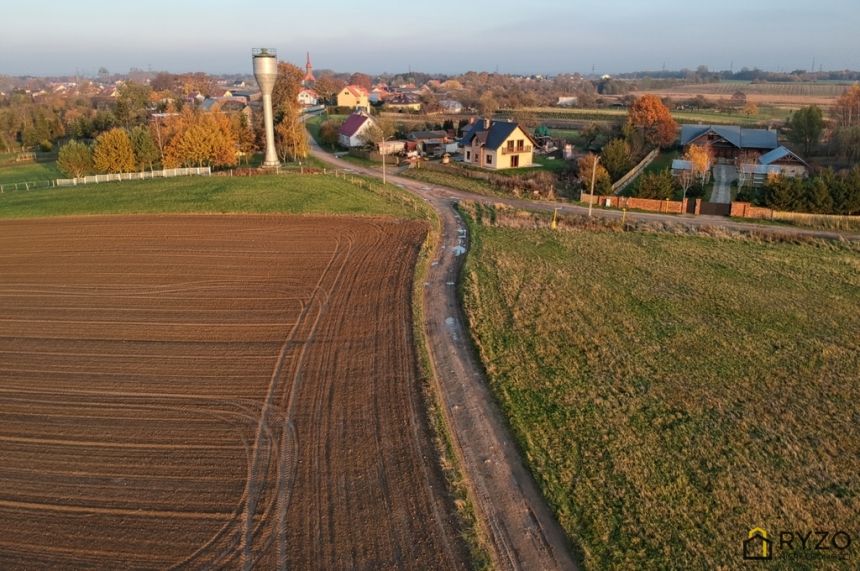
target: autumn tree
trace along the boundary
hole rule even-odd
[[[685,160],[689,161],[691,166],[691,171],[694,178],[700,180],[703,190],[710,176],[710,170],[713,159],[712,153],[710,148],[706,146],[693,144],[689,146],[684,156]]]
[[[499,108],[499,104],[492,91],[487,91],[481,95],[478,104],[478,110],[481,115],[488,118],[491,118]]]
[[[788,137],[791,142],[802,147],[805,155],[808,155],[817,146],[824,128],[824,124],[823,113],[819,107],[812,105],[798,110],[792,114],[788,121]]]
[[[82,177],[93,171],[93,161],[91,148],[86,144],[75,140],[74,139],[60,148],[58,155],[57,165],[60,171],[70,177],[77,178]]]
[[[832,113],[838,127],[848,127],[860,125],[860,84],[855,84],[844,91],[833,107]]]
[[[636,99],[630,108],[628,116],[628,124],[640,131],[647,142],[654,146],[666,147],[672,144],[677,137],[678,126],[668,110],[657,95],[645,95]]]
[[[275,140],[277,152],[283,161],[298,161],[307,157],[309,152],[307,133],[303,123],[298,116],[298,111],[290,111],[288,110],[282,119],[275,128]]]
[[[131,140],[127,131],[121,128],[115,128],[102,134],[96,139],[93,151],[93,165],[95,170],[100,173],[116,173],[131,172],[136,169],[134,152]]]
[[[272,95],[272,100],[273,110],[275,117],[275,123],[279,123],[284,113],[294,108],[297,102],[298,94],[302,87],[302,81],[305,74],[299,67],[287,62],[278,62],[278,72]]]
[[[230,116],[231,127],[237,143],[238,150],[246,163],[257,148],[256,142],[256,138],[248,117],[245,113],[235,113]]]
[[[597,155],[591,153],[582,157],[578,160],[580,182],[582,182],[584,193],[590,193],[591,187],[592,176],[595,178],[594,191],[595,195],[606,195],[611,193],[612,189],[612,184],[610,176],[605,167],[599,163]],[[593,169],[596,164],[596,170]]]
[[[614,139],[604,146],[601,153],[602,161],[613,181],[617,181],[628,172],[632,165],[632,159],[630,147],[624,140],[620,139]]]
[[[153,169],[154,165],[160,158],[161,154],[148,128],[139,126],[133,128],[129,134],[131,141],[135,159],[137,170]]]
[[[345,82],[330,74],[326,74],[317,78],[313,88],[325,101],[332,101],[336,94],[340,92],[346,84]]]
[[[186,167],[221,166],[232,166],[236,164],[236,141],[228,118],[220,112],[208,113],[187,110],[167,123],[163,131],[167,139],[164,152],[164,164],[166,168]]]
[[[359,86],[363,88],[369,92],[372,88],[372,78],[368,75],[361,73],[354,73],[350,76],[349,83],[351,85],[355,85]]]
[[[320,144],[326,145],[333,147],[338,143],[339,133],[342,123],[333,119],[329,119],[320,125],[319,134],[319,140]]]
[[[369,145],[373,145],[382,143],[384,139],[390,139],[394,135],[395,129],[394,124],[389,120],[380,118],[380,119],[373,120],[371,124],[359,137],[364,144]]]

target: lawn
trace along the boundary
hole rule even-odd
[[[0,167],[0,184],[7,185],[5,184],[25,182],[48,181],[64,177],[57,168],[55,162],[28,162],[30,163],[11,164]]]
[[[390,185],[383,189],[382,185],[361,179],[363,187],[344,179],[323,175],[292,175],[246,177],[188,177],[107,183],[45,190],[6,192],[0,195],[0,218],[49,216],[83,214],[170,213],[230,213],[241,212],[320,213],[365,215],[374,214],[412,218],[428,216],[427,207],[411,194]]]
[[[464,272],[463,297],[473,335],[493,390],[543,492],[578,549],[586,569],[737,569],[743,566],[741,543],[753,526],[763,526],[774,535],[780,530],[849,530],[855,541],[847,561],[804,559],[788,562],[779,551],[768,569],[858,569],[857,525],[860,502],[860,341],[860,258],[856,249],[836,244],[764,243],[752,240],[635,232],[522,230],[477,224],[469,220],[473,243]]]
[[[401,176],[424,182],[433,185],[433,184],[486,195],[499,195],[500,193],[489,182],[484,180],[440,172],[428,169],[412,168],[403,172]]]

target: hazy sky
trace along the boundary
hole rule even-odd
[[[306,49],[310,51],[316,68],[374,73],[413,70],[448,73],[477,70],[523,73],[591,72],[614,73],[623,71],[692,68],[703,63],[713,69],[756,67],[774,70],[809,69],[814,59],[826,69],[860,68],[860,0],[718,0],[710,2],[667,0],[529,0],[515,3],[504,0],[435,0],[387,3],[335,0],[312,2],[259,0],[252,4],[236,0],[127,2],[95,0],[44,0],[40,2],[10,2],[4,7],[0,35],[0,73],[18,75],[93,73],[101,66],[120,73],[134,67],[173,71],[250,72],[250,47],[275,46],[281,58],[302,65]]]

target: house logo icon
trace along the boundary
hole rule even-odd
[[[748,538],[743,542],[743,558],[746,560],[772,560],[772,541],[768,537],[767,531],[761,528],[757,527],[750,530],[748,534]]]

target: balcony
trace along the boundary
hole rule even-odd
[[[502,148],[502,154],[504,155],[525,153],[529,153],[533,151],[533,147],[530,145],[526,145],[522,147],[516,147],[510,148],[506,146]]]

